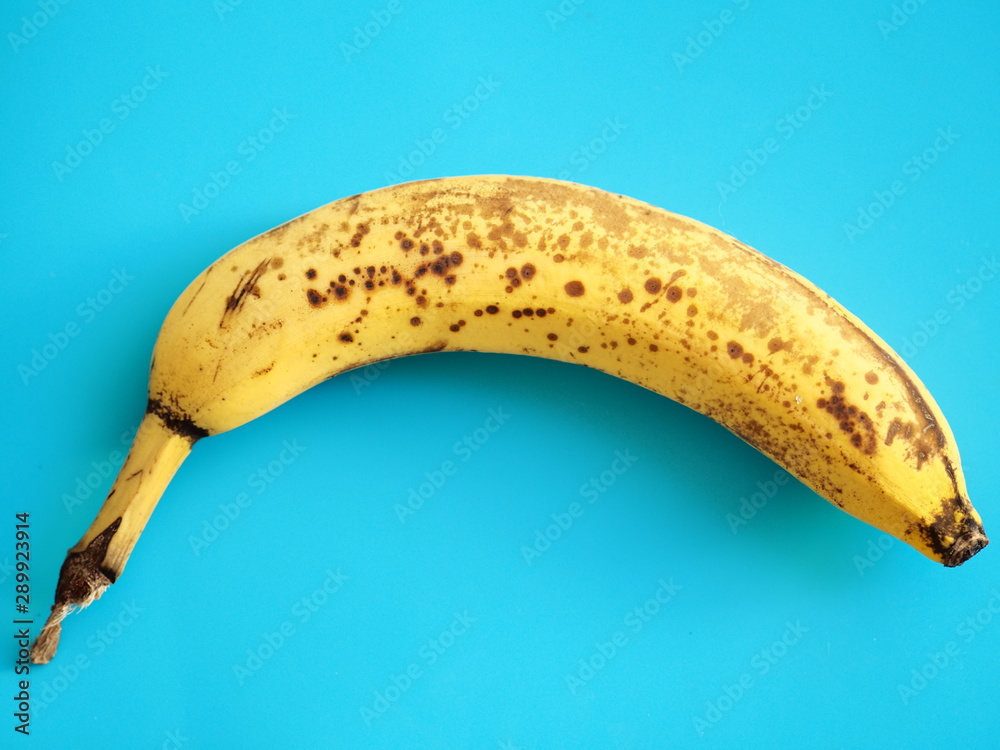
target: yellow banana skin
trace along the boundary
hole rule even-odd
[[[706,225],[626,197],[571,183],[538,178],[476,175],[408,183],[345,198],[294,219],[233,249],[196,278],[171,308],[156,343],[150,375],[149,407],[129,457],[97,518],[66,558],[50,622],[36,646],[36,661],[51,659],[61,618],[74,605],[88,603],[116,579],[169,479],[198,439],[238,427],[333,375],[388,358],[437,351],[482,351],[531,355],[586,365],[644,386],[709,416],[769,456],[831,503],[950,567],[961,564],[987,544],[979,516],[970,504],[953,435],[931,395],[898,355],[853,315],[805,279],[742,243]]]

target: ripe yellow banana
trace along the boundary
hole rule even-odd
[[[446,350],[472,350],[539,356],[591,366],[663,394],[716,420],[767,455],[829,501],[947,566],[960,565],[988,543],[979,518],[968,499],[954,437],[933,399],[902,359],[860,321],[815,286],[778,263],[713,228],[632,199],[575,184],[536,178],[479,175],[408,183],[345,198],[294,219],[233,249],[197,277],[174,304],[161,329],[151,364],[148,407],[131,450],[96,520],[68,554],[60,573],[52,613],[33,649],[33,661],[46,663],[55,652],[62,618],[74,608],[87,605],[117,579],[162,492],[197,440],[238,427],[335,374],[387,358]]]

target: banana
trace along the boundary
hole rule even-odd
[[[91,602],[119,577],[159,497],[197,440],[239,427],[336,374],[384,359],[437,351],[482,351],[529,355],[582,364],[631,381],[706,414],[767,455],[831,503],[947,566],[959,566],[988,543],[979,516],[970,504],[954,437],[935,402],[909,366],[863,323],[807,280],[738,241],[706,225],[626,197],[571,183],[538,178],[478,176],[412,182],[352,196],[321,207],[243,243],[202,272],[171,307],[156,342],[150,372],[148,405],[134,444],[101,510],[62,564],[51,615],[33,648],[32,660],[43,664],[54,655],[64,615]]]

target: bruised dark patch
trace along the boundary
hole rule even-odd
[[[195,423],[190,417],[160,400],[150,397],[147,402],[146,413],[155,415],[160,418],[168,429],[178,435],[189,439],[193,442],[209,435],[208,431]]]
[[[831,390],[830,398],[818,398],[817,407],[824,410],[836,419],[840,430],[847,434],[852,445],[860,449],[867,455],[874,454],[876,449],[876,440],[873,423],[868,414],[853,404],[849,403],[844,394],[846,389],[844,383],[827,377],[826,381]]]
[[[365,235],[367,235],[370,231],[369,225],[361,223],[357,225],[356,230],[350,241],[351,246],[355,247],[359,247]]]
[[[896,436],[902,429],[902,422],[897,418],[892,420],[888,428],[885,440],[884,442],[886,446],[891,446]]]

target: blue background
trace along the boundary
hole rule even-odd
[[[903,352],[938,400],[957,435],[973,500],[992,534],[1000,534],[1000,478],[996,454],[1000,282],[986,264],[997,254],[1000,5],[986,2],[650,2],[322,3],[316,2],[42,3],[17,0],[1,10],[0,250],[4,261],[2,384],[8,435],[2,457],[6,521],[0,521],[0,612],[14,612],[14,512],[31,513],[32,615],[39,624],[47,612],[60,563],[97,511],[144,406],[149,353],[166,310],[188,281],[230,247],[293,216],[340,197],[406,179],[485,172],[562,177],[630,195],[718,226],[813,279]],[[69,619],[57,659],[32,671],[32,736],[15,737],[10,700],[0,729],[5,746],[171,748],[308,746],[414,748],[996,747],[1000,652],[1000,552],[993,546],[959,570],[947,570],[837,510],[796,482],[770,487],[778,467],[706,418],[626,382],[564,364],[495,355],[445,354],[412,358],[330,381],[237,431],[200,443],[165,495],[123,576],[96,605]],[[529,564],[521,550],[576,501],[585,511]],[[404,523],[393,510],[450,459],[457,468]],[[731,522],[761,487],[772,495],[742,526]],[[10,637],[3,648],[3,696],[15,694]],[[500,430],[482,432],[491,408],[505,415]],[[592,504],[580,490],[594,478],[604,490]],[[461,454],[453,447],[468,436],[478,450]],[[614,474],[616,451],[631,465]],[[209,196],[192,214],[197,190]]]

